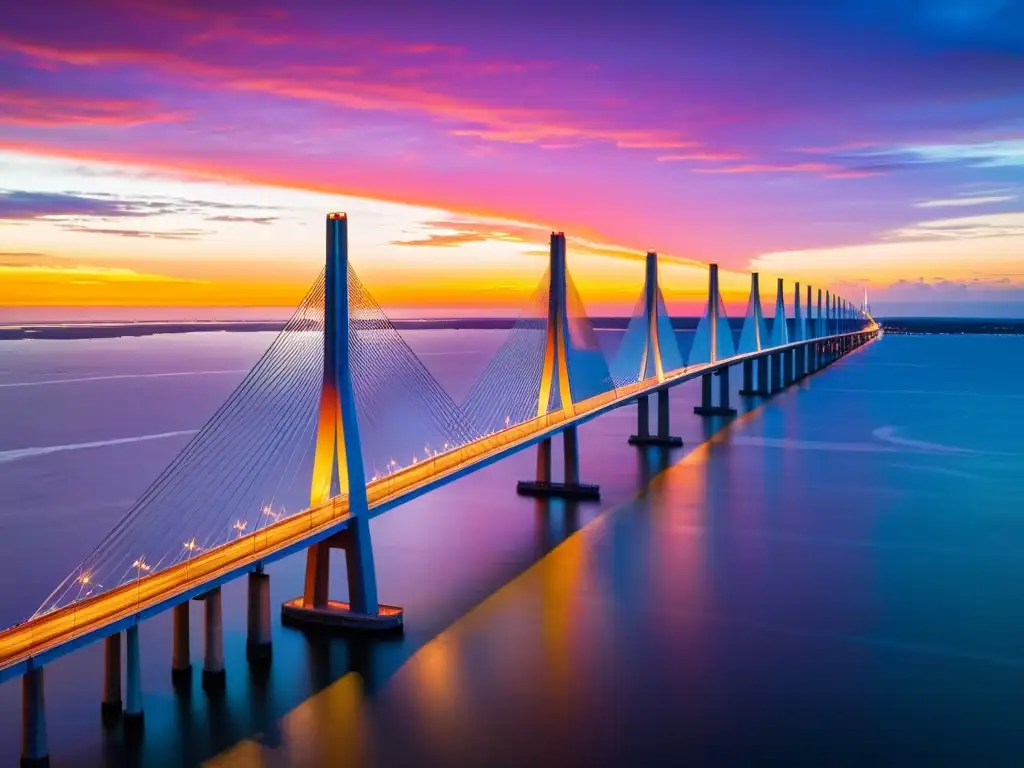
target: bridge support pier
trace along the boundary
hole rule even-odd
[[[787,349],[782,353],[783,357],[783,382],[784,386],[790,386],[794,381],[794,351],[791,349]]]
[[[49,766],[45,709],[43,667],[34,667],[22,676],[22,715],[21,764],[22,768],[41,768]]]
[[[363,514],[349,519],[348,527],[307,548],[304,594],[282,604],[282,620],[290,624],[332,628],[355,631],[401,631],[403,623],[403,608],[378,603],[374,562],[368,520]],[[330,600],[329,592],[330,555],[332,548],[344,551],[349,595],[349,602]]]
[[[735,414],[736,410],[730,407],[730,386],[729,367],[727,366],[718,370],[714,375],[719,378],[719,402],[716,407],[712,401],[712,374],[706,374],[702,376],[702,398],[701,405],[694,408],[694,413],[703,416],[727,416]]]
[[[126,631],[126,698],[124,716],[125,727],[137,730],[141,729],[144,718],[141,688],[141,658],[138,631],[138,624],[133,624]]]
[[[778,352],[771,355],[771,391],[774,393],[783,390],[783,353]]]
[[[599,499],[600,493],[599,486],[579,483],[579,460],[577,427],[573,425],[562,429],[564,457],[564,483],[551,481],[551,449],[550,438],[543,440],[538,446],[537,479],[533,481],[519,481],[517,485],[517,494],[537,497],[549,497],[554,496],[578,500]]]
[[[177,685],[184,684],[191,681],[190,638],[190,605],[187,601],[174,606],[173,611],[172,666],[172,681]]]
[[[638,397],[638,433],[628,438],[628,442],[633,445],[652,445],[668,447],[680,447],[684,444],[681,437],[670,435],[669,420],[669,394],[667,389],[657,390],[657,431],[655,435],[650,435],[649,422],[649,396]]]
[[[116,633],[104,639],[104,681],[101,708],[102,719],[104,723],[111,724],[120,719],[123,710],[122,693],[121,644],[121,633]]]
[[[224,687],[226,679],[223,655],[223,627],[222,598],[221,587],[217,587],[203,595],[204,609],[204,661],[202,677],[203,689],[209,692],[220,690]]]
[[[255,664],[265,664],[270,662],[272,653],[270,603],[270,576],[261,570],[248,574],[247,637],[246,653],[249,661]]]
[[[769,386],[770,368],[769,356],[765,355],[758,358],[745,361],[743,365],[743,386],[739,393],[742,396],[768,397],[771,393]],[[756,361],[756,374],[757,382],[755,388],[753,381],[754,365]],[[748,365],[750,370],[750,381],[748,381]]]
[[[807,366],[806,362],[807,356],[807,345],[798,347],[795,351],[795,378],[798,380],[805,378],[807,374]]]

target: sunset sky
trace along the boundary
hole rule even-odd
[[[679,311],[699,304],[706,277],[698,262],[720,262],[730,307],[743,308],[749,269],[760,269],[767,298],[778,275],[835,287],[854,300],[869,286],[876,313],[1024,316],[1024,2],[1016,0],[804,0],[476,2],[229,2],[225,0],[51,0],[5,4],[0,32],[0,306],[284,306],[296,304],[323,263],[323,216],[332,209],[349,212],[353,263],[381,304],[407,314],[507,314],[524,300],[543,272],[548,231],[567,231],[571,271],[592,313],[628,312],[641,287],[645,249],[662,253],[664,290]]]

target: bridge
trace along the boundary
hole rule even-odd
[[[252,664],[266,663],[271,655],[268,563],[304,551],[306,566],[304,593],[281,606],[283,621],[361,631],[400,631],[403,609],[378,601],[369,521],[374,516],[533,445],[537,447],[536,477],[519,482],[518,493],[583,499],[599,497],[599,486],[580,482],[578,425],[622,406],[637,403],[637,432],[628,439],[634,445],[682,445],[669,431],[669,389],[700,377],[701,401],[693,411],[704,418],[730,416],[730,370],[740,369],[743,396],[766,398],[880,335],[866,303],[860,308],[833,293],[795,284],[788,316],[784,282],[778,279],[774,316],[769,323],[762,310],[759,277],[755,272],[741,334],[735,338],[721,298],[717,265],[709,265],[707,305],[686,355],[680,347],[658,281],[658,254],[647,253],[644,288],[614,355],[604,353],[567,266],[564,234],[551,233],[549,267],[508,336],[461,403],[455,403],[403,339],[348,263],[348,217],[328,214],[325,268],[285,327],[231,396],[94,550],[26,621],[0,632],[0,682],[21,676],[23,701],[22,750],[24,765],[48,764],[43,676],[46,663],[96,640],[106,644],[102,713],[136,728],[143,719],[138,625],[160,611],[174,611],[172,672],[176,678],[191,677],[188,600],[205,602],[204,688],[224,684],[220,585],[244,575],[248,580],[248,655]],[[330,549],[344,550],[349,594],[346,603],[328,595]],[[564,477],[552,477],[552,440],[559,434],[564,452]],[[650,430],[650,397],[656,398],[656,429]],[[122,685],[122,633],[127,657]]]

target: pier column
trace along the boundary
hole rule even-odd
[[[563,437],[563,447],[565,482],[565,486],[575,486],[579,485],[579,462],[578,439],[577,427],[575,425],[565,428],[562,433]]]
[[[657,401],[658,423],[657,425],[659,442],[664,445],[682,445],[682,439],[670,435],[670,416],[669,393],[668,389],[662,389],[657,391]]]
[[[712,381],[711,374],[704,374],[701,379],[701,400],[700,411],[709,412],[713,409],[712,394]]]
[[[719,370],[719,401],[718,410],[728,414],[734,411],[730,406],[730,382],[729,367],[727,366]]]
[[[536,479],[538,483],[550,483],[552,476],[552,451],[551,438],[546,438],[537,444],[537,464]]]
[[[183,683],[191,679],[190,641],[190,603],[186,601],[174,606],[173,611],[172,680],[176,683]]]
[[[116,633],[105,638],[104,643],[104,674],[103,695],[101,705],[102,720],[106,723],[114,723],[121,717],[123,708],[122,695],[121,638],[120,633]]]
[[[796,380],[803,379],[806,375],[806,367],[807,345],[803,345],[796,349],[796,358],[795,362],[796,370]]]
[[[134,624],[126,630],[126,698],[124,716],[126,727],[138,728],[143,724],[143,707],[141,687],[141,663],[138,630],[138,624]]]
[[[224,686],[226,676],[223,658],[223,631],[222,596],[220,587],[217,587],[205,594],[203,598],[205,619],[204,626],[204,664],[202,677],[204,690],[215,690]]]
[[[645,396],[639,400],[638,412],[641,423],[638,430],[638,434],[629,436],[628,443],[635,445],[654,445],[668,447],[678,447],[683,445],[682,438],[670,434],[669,417],[670,413],[669,400],[669,392],[667,388],[657,390],[656,395],[657,424],[655,434],[650,434],[649,423],[649,406],[647,402],[650,396]],[[646,430],[643,425],[648,425]]]
[[[742,390],[741,394],[746,393],[751,393],[754,391],[753,384],[753,360],[748,360],[743,361],[742,368]]]
[[[772,392],[780,391],[783,387],[782,381],[783,353],[777,352],[771,356],[771,374],[772,382],[771,384]]]
[[[43,667],[36,667],[25,673],[22,678],[22,719],[21,764],[22,768],[42,768],[49,765],[46,722],[45,715],[44,682]]]
[[[764,355],[757,359],[757,372],[759,393],[763,396],[770,394],[769,383],[770,365],[769,356]]]
[[[649,438],[650,434],[649,396],[638,397],[637,406],[638,420],[637,437],[643,439]]]
[[[784,353],[784,374],[783,379],[785,387],[792,384],[794,380],[794,351],[791,349],[787,349]]]
[[[270,660],[272,651],[270,606],[270,576],[261,570],[248,574],[247,637],[246,655],[250,662],[265,663]]]

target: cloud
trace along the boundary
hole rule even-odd
[[[550,231],[540,226],[516,222],[456,220],[437,220],[424,222],[424,226],[429,230],[420,238],[390,241],[392,245],[416,247],[454,247],[467,244],[495,241],[518,243],[537,242],[546,238]]]
[[[659,162],[683,162],[687,161],[700,162],[722,162],[743,160],[745,156],[737,153],[721,152],[712,152],[699,152],[661,155],[655,159]]]
[[[66,128],[70,126],[99,126],[121,128],[131,128],[147,124],[183,122],[190,119],[191,114],[184,111],[163,109],[157,104],[146,100],[85,97],[62,94],[32,94],[13,92],[0,92],[0,123],[49,128]]]
[[[997,237],[1024,236],[1024,212],[1014,212],[925,221],[892,230],[883,235],[884,240],[958,240]]]
[[[191,240],[200,238],[211,233],[207,230],[193,229],[150,230],[115,228],[104,228],[73,224],[60,224],[62,229],[73,232],[95,234],[144,239],[187,240]]]
[[[977,206],[1009,201],[1016,199],[1014,196],[1006,195],[996,195],[992,196],[962,197],[955,198],[920,201],[914,204],[915,207],[920,208],[957,207]]]
[[[870,169],[852,169],[830,163],[804,162],[791,164],[751,163],[713,168],[697,168],[694,172],[709,174],[749,174],[772,173],[801,173],[816,174],[826,178],[840,179],[853,178],[862,178],[877,175],[878,171]]]
[[[207,221],[229,223],[244,223],[267,224],[273,223],[279,220],[279,217],[273,216],[253,216],[253,217],[233,215],[220,215],[205,218]]]
[[[93,217],[129,217],[153,215],[153,211],[142,208],[131,202],[112,197],[87,196],[70,193],[58,193],[0,190],[0,219],[20,221],[25,220],[88,216]]]

